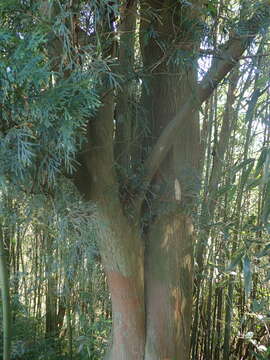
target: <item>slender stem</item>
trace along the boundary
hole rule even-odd
[[[3,322],[3,360],[11,360],[11,309],[10,305],[9,284],[9,278],[7,264],[5,251],[4,244],[4,238],[3,240],[1,225],[0,228],[0,271],[1,293],[2,300]]]

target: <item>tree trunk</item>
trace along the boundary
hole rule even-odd
[[[89,144],[90,148],[85,160],[90,181],[88,195],[97,205],[97,209],[100,221],[100,240],[99,244],[102,261],[104,266],[111,295],[113,317],[112,344],[105,359],[116,360],[133,360],[144,359],[145,323],[143,251],[143,245],[139,234],[137,221],[132,225],[124,215],[119,197],[113,158],[113,116],[114,112],[113,101],[113,93],[105,97],[104,103],[95,119],[89,119]],[[97,146],[99,151],[93,151]]]
[[[192,305],[192,282],[193,278],[192,241],[192,226],[191,219],[187,216],[176,214],[170,214],[165,216],[155,223],[149,235],[149,243],[147,247],[147,256],[145,273],[146,283],[146,320],[147,328],[145,360],[168,359],[168,360],[179,359],[184,360],[189,358],[189,345]]]
[[[3,317],[3,360],[11,360],[11,313],[9,281],[9,275],[7,259],[7,251],[4,245],[4,239],[3,235],[2,226],[0,226],[0,284],[2,301]]]
[[[190,332],[192,309],[193,266],[193,227],[191,217],[194,200],[199,189],[198,168],[200,141],[198,111],[195,110],[186,117],[169,153],[159,167],[153,178],[148,196],[151,205],[143,211],[145,217],[149,211],[152,215],[146,230],[145,276],[146,296],[146,341],[145,360],[161,359],[171,360],[176,359],[186,360],[189,358]],[[192,54],[198,47],[200,32],[197,26],[199,18],[195,10],[188,13],[185,7],[176,8],[174,2],[167,2],[163,9],[162,20],[151,21],[151,25],[158,35],[158,39],[152,38],[145,44],[144,38],[149,30],[149,20],[141,23],[141,44],[144,66],[153,69],[151,77],[147,79],[149,90],[144,92],[142,100],[144,108],[148,110],[149,126],[151,130],[151,138],[146,140],[146,144],[150,147],[160,135],[169,122],[197,90],[196,71],[193,61]],[[183,18],[190,20],[193,24],[193,28],[183,30],[186,25],[181,25],[172,19],[180,15],[178,11],[182,12]],[[175,49],[170,47],[172,41],[177,42],[178,50],[183,57],[183,63],[179,64],[177,60],[179,55]],[[146,5],[154,9],[158,3],[154,1],[148,1]],[[166,44],[162,50],[160,43]],[[192,29],[196,35],[191,34]]]
[[[207,99],[218,84],[233,67],[247,46],[247,40],[255,36],[253,24],[251,33],[247,38],[234,36],[224,47],[224,55],[214,60],[213,65],[199,86],[196,77],[196,54],[200,41],[200,0],[192,7],[177,4],[172,0],[163,1],[147,0],[140,4],[141,18],[140,39],[143,67],[148,70],[147,87],[142,92],[142,104],[147,113],[147,126],[150,134],[144,138],[143,160],[145,167],[144,178],[140,178],[142,185],[141,193],[133,195],[138,201],[139,207],[131,196],[127,196],[128,208],[120,200],[114,153],[114,141],[124,133],[128,134],[126,152],[130,151],[130,121],[121,128],[114,117],[115,103],[113,90],[103,78],[100,91],[103,102],[95,118],[88,120],[88,144],[83,154],[82,165],[78,172],[76,181],[83,194],[97,204],[97,212],[99,219],[99,247],[102,261],[106,274],[112,302],[113,324],[111,345],[106,355],[106,360],[188,360],[192,309],[193,263],[193,234],[192,213],[199,188],[200,132],[198,110],[203,101]],[[130,155],[121,160],[123,167],[129,167]],[[127,107],[127,97],[122,97],[122,103],[121,114]]]
[[[53,249],[53,240],[49,233],[44,235],[44,240],[46,248],[46,265],[45,263],[46,269],[47,280],[46,299],[46,315],[45,334],[46,338],[54,340],[58,333],[57,328],[57,281],[56,276],[54,272],[53,265],[54,258]]]

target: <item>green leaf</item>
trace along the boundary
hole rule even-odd
[[[256,357],[256,359],[261,360],[268,360],[262,355],[254,352],[250,353]]]
[[[242,176],[242,180],[243,184],[248,186],[248,179],[250,174],[252,170],[254,165],[254,161],[252,162],[248,165],[246,169],[243,170]]]
[[[255,177],[257,177],[261,172],[266,159],[267,153],[270,150],[266,148],[263,148],[260,155],[256,165],[254,176]]]
[[[262,176],[258,177],[260,178],[254,178],[249,180],[247,184],[247,189],[250,190],[262,184],[263,182]]]
[[[228,185],[223,186],[218,189],[217,191],[217,195],[218,197],[224,195],[226,193],[227,193],[233,197],[233,196],[235,193],[236,189],[236,185],[232,184],[228,184]]]
[[[217,17],[218,11],[218,7],[216,5],[215,1],[209,1],[206,5],[206,13],[214,18]]]
[[[235,174],[248,165],[251,164],[253,165],[255,161],[255,159],[254,158],[251,158],[247,159],[241,162],[240,164],[233,166],[231,170],[233,174]]]

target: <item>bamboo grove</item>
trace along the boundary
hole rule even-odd
[[[99,360],[267,360],[270,355],[270,85],[269,79],[270,59],[270,1],[221,0],[193,1],[178,0],[112,1],[1,0],[0,5],[0,281],[1,288],[0,351],[4,360]]]

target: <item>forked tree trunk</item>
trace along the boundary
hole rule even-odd
[[[197,160],[199,156],[199,127],[198,114],[196,110],[185,119],[182,131],[172,150],[160,168],[153,181],[148,195],[151,209],[145,206],[140,214],[125,216],[119,198],[114,164],[113,139],[114,98],[112,92],[106,96],[97,116],[89,122],[89,152],[84,160],[91,180],[89,197],[98,205],[101,226],[100,249],[111,295],[113,319],[112,344],[106,356],[107,360],[188,360],[192,305],[193,259],[192,223],[190,213],[193,196],[195,198]],[[142,94],[142,102],[148,113],[148,126],[151,131],[151,138],[146,138],[144,143],[151,147],[170,120],[196,90],[196,68],[189,65],[181,67],[175,65],[174,51],[168,48],[168,56],[172,57],[170,65],[166,65],[167,61],[162,59],[163,55],[158,43],[152,39],[146,44],[141,43],[144,66],[153,68],[153,76],[149,81],[150,92]],[[165,7],[162,22],[155,20],[154,25],[163,41],[170,45],[172,32],[176,31],[180,40],[187,41],[180,28],[174,28],[170,18],[175,11],[174,7]],[[148,21],[141,23],[141,33],[143,38],[147,30]],[[144,217],[148,217],[146,229],[141,229]],[[189,51],[192,52],[198,44],[197,38]],[[150,0],[146,6],[160,6]],[[174,77],[163,73],[174,72]],[[150,195],[155,194],[156,201]]]
[[[171,360],[175,359],[188,360],[192,302],[192,254],[193,250],[192,237],[192,224],[189,216],[179,213],[178,209],[180,205],[179,201],[171,201],[171,196],[176,196],[174,185],[165,188],[171,192],[168,208],[158,201],[154,206],[161,211],[161,215],[156,216],[148,230],[142,235],[139,224],[141,220],[135,216],[128,218],[124,215],[119,198],[112,158],[112,151],[113,131],[113,95],[109,94],[106,98],[103,105],[96,117],[89,122],[90,147],[85,159],[86,168],[83,170],[89,172],[89,197],[97,204],[100,222],[100,251],[106,274],[111,295],[113,318],[112,343],[105,360]],[[99,151],[93,151],[98,147]]]
[[[100,251],[107,278],[111,296],[113,317],[112,344],[105,359],[116,360],[139,360],[144,358],[145,324],[144,285],[143,245],[139,235],[137,220],[132,226],[128,221],[123,212],[119,197],[113,158],[113,115],[114,111],[113,94],[109,93],[104,100],[104,103],[96,117],[89,122],[89,132],[90,144],[89,152],[85,158],[86,168],[82,171],[90,173],[85,182],[78,184],[81,188],[90,189],[89,196],[97,205],[100,227]]]
[[[103,102],[96,117],[88,122],[88,147],[84,152],[84,159],[77,175],[77,185],[86,196],[97,204],[100,223],[100,233],[99,246],[102,260],[106,273],[111,296],[113,316],[112,343],[106,355],[106,360],[189,360],[189,350],[192,304],[193,265],[193,228],[191,217],[194,199],[199,188],[198,176],[200,153],[200,145],[198,109],[202,102],[208,98],[218,84],[233,67],[247,46],[247,39],[252,39],[258,29],[256,17],[247,23],[252,32],[246,37],[235,35],[224,47],[224,55],[213,61],[213,65],[198,88],[194,55],[198,51],[200,27],[199,18],[201,1],[197,1],[195,6],[188,7],[171,0],[163,1],[149,0],[141,2],[141,48],[143,65],[149,72],[147,91],[143,91],[142,104],[148,112],[147,125],[151,135],[144,142],[146,149],[143,160],[146,169],[145,178],[140,179],[149,190],[135,198],[146,199],[142,207],[134,206],[134,199],[130,198],[129,207],[124,207],[119,197],[118,178],[115,171],[114,140],[119,138],[115,134],[115,101],[112,89],[103,82],[102,96]],[[123,163],[129,166],[130,156],[125,156]],[[176,63],[179,58],[183,60],[182,64]],[[157,9],[156,17],[151,15]],[[152,149],[148,157],[148,149]]]

